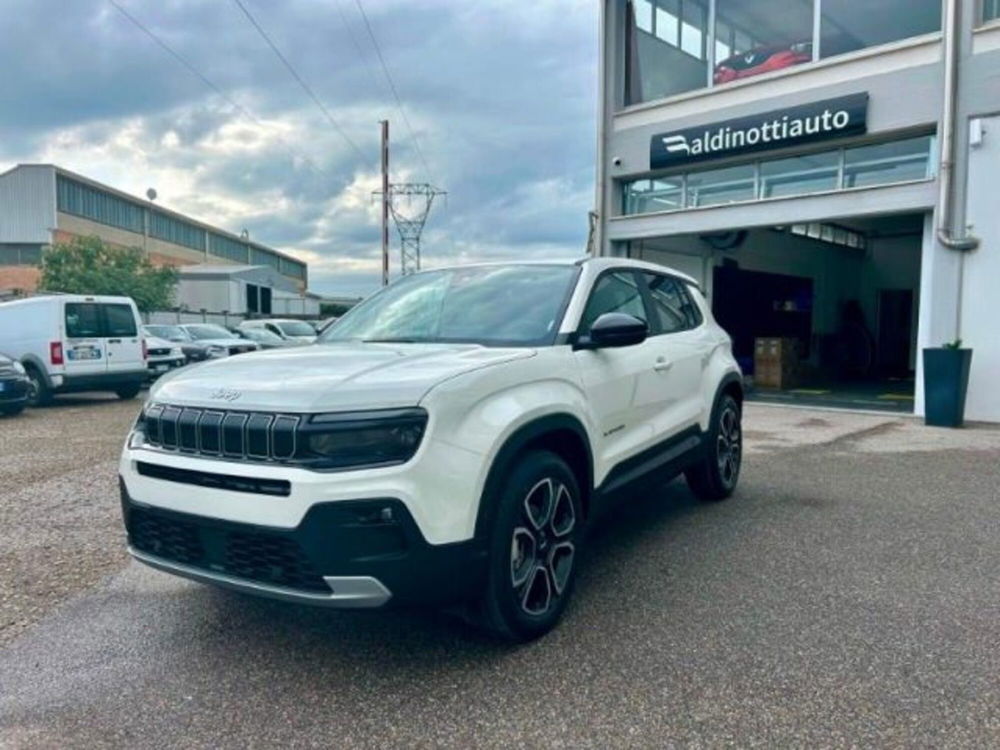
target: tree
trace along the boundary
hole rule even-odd
[[[172,306],[178,275],[175,268],[156,266],[137,248],[121,248],[108,245],[96,236],[75,238],[71,243],[57,243],[42,255],[40,288],[49,291],[95,295],[117,295],[131,297],[141,311],[163,310]]]

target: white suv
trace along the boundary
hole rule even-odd
[[[521,640],[537,637],[555,625],[571,593],[578,550],[602,504],[643,482],[662,482],[683,472],[696,496],[711,501],[731,495],[740,471],[742,380],[726,333],[718,327],[694,280],[658,265],[604,257],[567,263],[480,265],[424,272],[403,278],[349,312],[313,346],[258,352],[172,373],[158,381],[125,446],[120,464],[123,509],[132,555],[169,573],[262,595],[328,606],[373,607],[389,603],[468,604],[486,626],[504,637]]]

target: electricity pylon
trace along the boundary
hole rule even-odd
[[[400,236],[401,244],[401,274],[407,275],[420,269],[420,245],[421,235],[432,205],[437,196],[447,193],[427,183],[395,183],[389,185],[389,208]]]

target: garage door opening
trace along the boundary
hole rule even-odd
[[[716,319],[732,335],[734,352],[751,384],[751,398],[763,401],[908,412],[913,412],[921,254],[926,215],[915,213],[722,232],[710,234],[673,236],[631,243],[630,255],[683,270],[700,281],[708,294]]]

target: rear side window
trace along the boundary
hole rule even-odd
[[[71,338],[87,338],[98,337],[102,335],[99,305],[92,303],[66,303],[65,308],[65,315],[66,337]]]
[[[134,337],[138,334],[134,315],[131,306],[124,304],[108,304],[102,305],[106,318],[106,337]]]
[[[636,276],[629,270],[606,273],[599,278],[592,291],[582,318],[580,330],[588,331],[599,316],[610,312],[625,313],[646,322],[647,316]]]
[[[702,323],[702,317],[685,284],[675,278],[653,273],[642,273],[649,291],[654,320],[652,324],[656,334],[673,333],[695,328]]]

